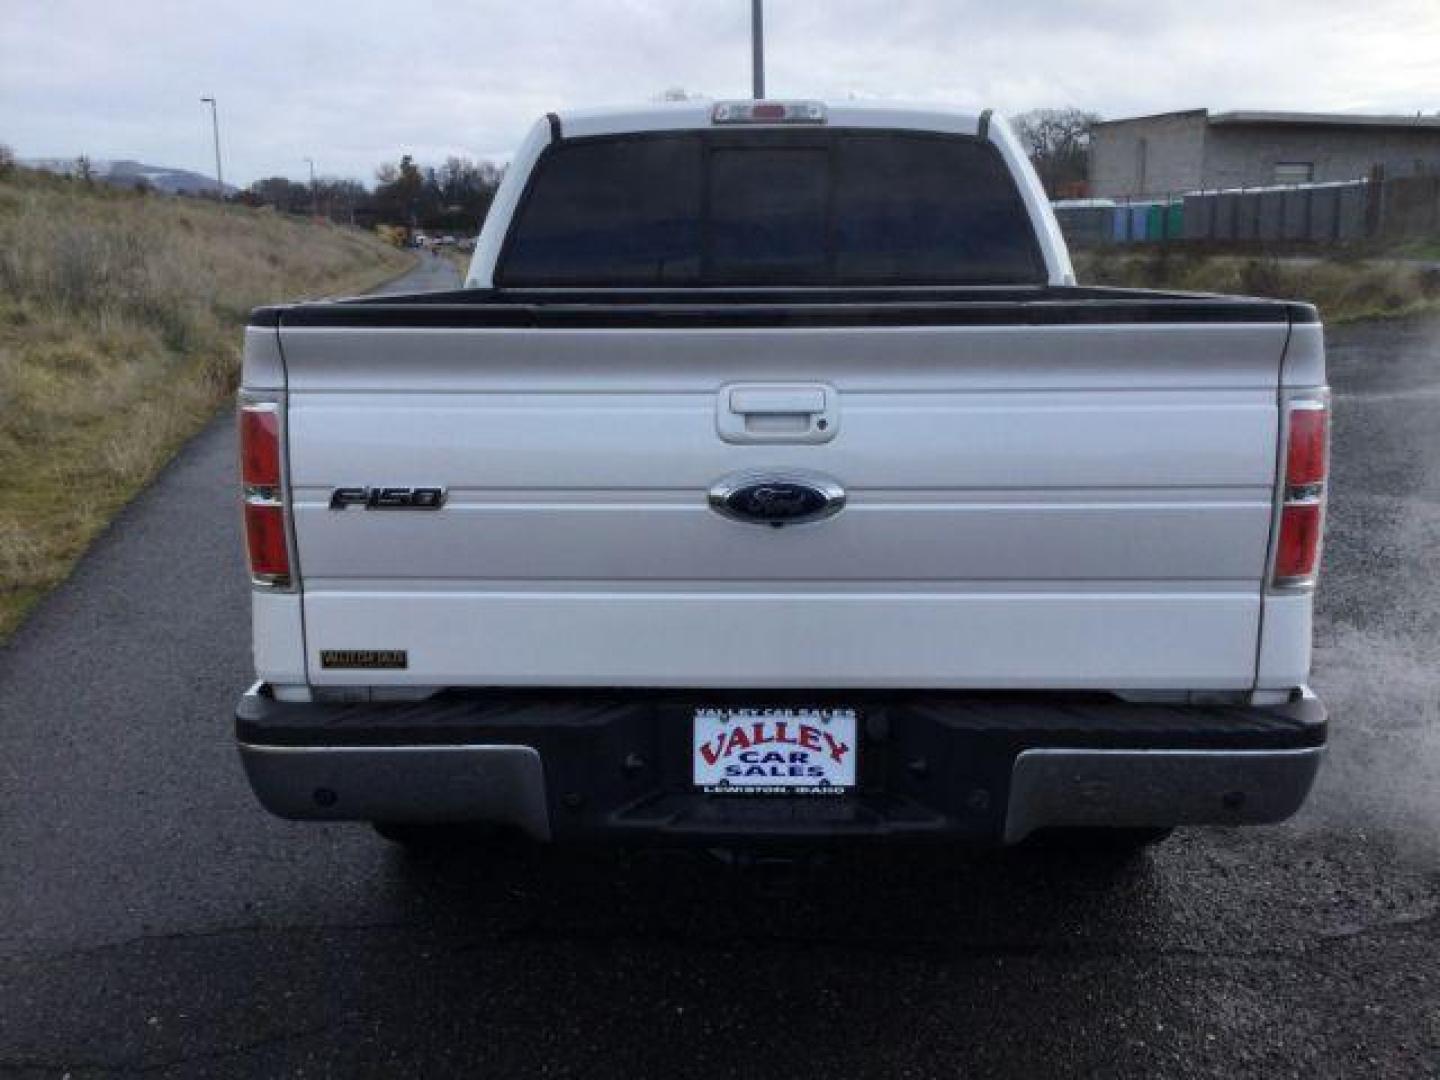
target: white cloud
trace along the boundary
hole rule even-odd
[[[375,165],[407,151],[432,162],[450,153],[503,159],[535,117],[549,109],[649,98],[674,85],[724,97],[749,91],[748,0],[532,0],[528,3],[338,0],[189,3],[160,0],[5,0],[0,19],[0,138],[25,156],[125,157],[207,171],[211,162],[208,117],[197,98],[212,93],[220,99],[227,178],[242,182],[277,173],[303,179],[307,155],[326,173],[371,179]],[[1114,116],[1192,107],[1388,111],[1440,110],[1440,65],[1434,63],[1440,8],[1433,0],[1373,0],[1361,10],[1348,0],[1283,3],[1272,0],[1089,0],[1082,4],[1034,0],[768,0],[766,16],[769,89],[776,96],[892,96],[1018,111],[1041,105],[1077,105]]]

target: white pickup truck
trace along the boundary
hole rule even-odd
[[[1327,398],[1321,327],[1312,306],[1268,300],[1080,287],[1040,185],[1006,123],[991,115],[854,103],[743,101],[548,115],[522,144],[490,210],[463,290],[259,308],[248,324],[239,415],[257,680],[236,709],[239,752],[259,801],[283,817],[372,821],[389,838],[418,842],[449,825],[512,827],[538,839],[634,837],[701,841],[942,839],[1011,844],[1042,828],[1139,845],[1178,825],[1275,823],[1302,805],[1325,749],[1325,712],[1306,686],[1327,466]]]

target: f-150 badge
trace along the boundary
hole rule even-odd
[[[839,483],[820,474],[805,472],[764,473],[748,472],[723,479],[711,488],[708,499],[713,510],[734,520],[777,527],[784,525],[818,521],[837,514],[845,505],[845,493]]]
[[[344,510],[353,505],[368,510],[438,510],[445,504],[447,492],[444,487],[341,487],[333,490],[329,503],[330,510]]]

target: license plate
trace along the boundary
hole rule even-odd
[[[857,715],[855,709],[839,708],[697,708],[693,717],[693,784],[708,793],[782,794],[842,794],[855,786],[857,747]]]

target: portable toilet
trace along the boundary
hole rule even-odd
[[[1167,209],[1167,220],[1168,236],[1172,238],[1184,238],[1184,203],[1182,199],[1177,199],[1170,203]]]
[[[1131,242],[1140,242],[1147,239],[1147,227],[1151,208],[1151,204],[1134,204],[1129,207],[1129,217],[1127,239]]]
[[[1130,238],[1129,233],[1130,207],[1126,205],[1118,205],[1113,208],[1113,213],[1111,225],[1111,237],[1114,242],[1120,244],[1128,242]]]
[[[1145,235],[1148,240],[1162,240],[1168,238],[1165,204],[1155,203],[1147,207],[1145,223]]]

